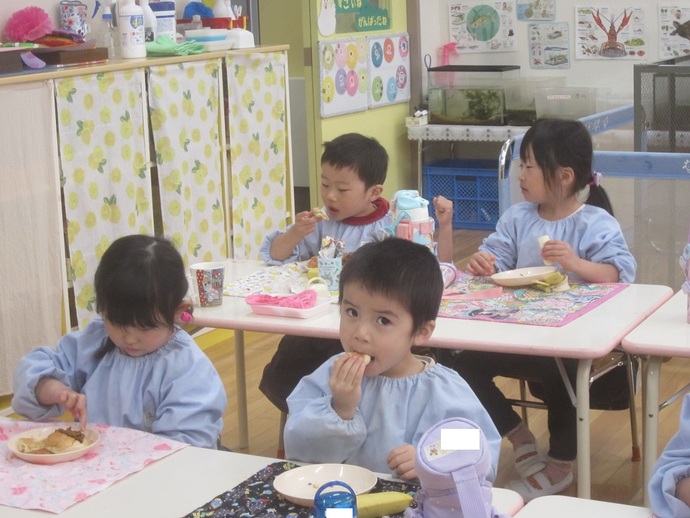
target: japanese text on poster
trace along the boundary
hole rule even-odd
[[[634,7],[586,6],[588,7],[576,7],[576,40],[575,55],[576,59],[646,59],[648,42],[648,37],[646,33],[644,8]]]
[[[450,36],[455,40],[457,50],[461,53],[500,52],[518,50],[517,40],[515,32],[516,19],[515,6],[514,2],[488,2],[479,0],[460,3],[453,3],[449,5]]]

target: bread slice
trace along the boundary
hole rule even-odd
[[[318,207],[315,207],[311,210],[314,215],[314,216],[326,221],[330,220],[328,215],[322,208]]]
[[[368,365],[371,361],[371,356],[367,354],[357,352],[353,351],[348,353],[351,357],[359,357],[363,359],[365,365]]]

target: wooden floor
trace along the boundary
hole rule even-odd
[[[229,401],[222,438],[223,444],[236,451],[272,457],[276,456],[280,413],[258,390],[258,384],[265,364],[270,360],[281,336],[257,333],[245,333],[246,361],[250,444],[248,450],[238,450],[237,409],[234,368],[234,343],[231,331],[214,331],[197,339],[206,342],[205,350],[216,366],[224,381]],[[591,441],[592,497],[601,500],[642,506],[642,462],[631,462],[631,444],[629,412],[623,411],[591,411]],[[690,377],[690,359],[673,359],[663,365],[661,399],[666,398],[685,385]],[[677,429],[680,404],[680,399],[660,413],[659,452]],[[455,257],[465,258],[475,251],[486,231],[455,231]],[[540,448],[545,451],[549,443],[546,429],[546,412],[541,410],[529,410],[530,427],[537,437]],[[496,485],[500,487],[516,476],[512,463],[512,453],[508,442],[504,440]],[[517,395],[516,381],[504,379],[499,384],[506,393]],[[639,433],[641,442],[641,395],[639,390],[636,399]],[[576,496],[576,483],[564,493]],[[466,260],[458,260],[458,265],[464,266]]]

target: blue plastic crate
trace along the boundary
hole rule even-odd
[[[498,191],[498,164],[497,160],[448,159],[423,166],[423,196],[430,201],[436,196],[441,195],[453,201],[454,206],[453,223],[453,228],[460,229],[473,229],[494,230],[499,216]],[[434,207],[430,203],[430,214],[435,218]]]

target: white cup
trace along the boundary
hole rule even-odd
[[[222,305],[224,282],[225,263],[219,262],[203,262],[190,265],[191,278],[189,282],[193,300],[195,305],[203,307]]]

